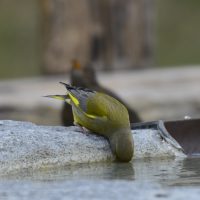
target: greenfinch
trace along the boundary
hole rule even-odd
[[[134,152],[134,146],[133,139],[131,131],[129,117],[127,109],[124,105],[114,98],[106,94],[95,91],[90,89],[79,87],[75,87],[62,82],[59,82],[66,87],[67,91],[67,95],[51,95],[45,96],[52,98],[62,100],[71,105],[74,119],[74,124],[84,127],[89,130],[97,134],[104,136],[109,140],[113,154],[115,154],[118,160],[124,162],[128,162],[132,159]]]
[[[87,65],[83,67],[77,59],[73,59],[75,60],[72,60],[72,66],[70,72],[70,79],[71,85],[79,87],[89,88],[89,89],[104,93],[109,95],[121,102],[127,109],[129,114],[130,122],[133,123],[137,123],[142,121],[140,117],[137,112],[128,105],[117,95],[112,91],[100,85],[97,79],[96,73],[92,65],[90,64]],[[73,123],[72,109],[70,105],[66,103],[64,103],[61,113],[62,123],[63,125],[68,126],[72,125]]]

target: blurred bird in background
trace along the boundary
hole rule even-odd
[[[130,122],[133,123],[141,122],[142,121],[140,117],[135,110],[134,110],[129,106],[118,96],[115,93],[108,89],[102,86],[98,83],[96,73],[92,65],[90,64],[87,65],[83,67],[77,59],[72,60],[72,65],[70,73],[70,81],[71,85],[79,87],[88,88],[92,90],[93,90],[107,94],[113,97],[122,103],[127,109],[129,114]],[[65,126],[72,126],[73,124],[73,120],[72,109],[70,105],[64,102],[61,113],[62,124]]]

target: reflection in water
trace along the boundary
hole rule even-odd
[[[173,158],[175,159],[163,159],[141,160],[135,163],[134,167],[135,173],[135,179],[138,180],[143,180],[153,182],[157,182],[163,185],[174,186],[187,186],[200,185],[200,158],[193,158],[177,159]]]
[[[67,180],[71,179],[76,180],[76,179],[83,180],[107,179],[111,180],[114,179],[121,180],[119,179],[126,180],[133,180],[134,178],[134,167],[132,163],[94,163],[92,164],[79,164],[61,167],[57,168],[49,169],[49,167],[46,171],[45,169],[37,171],[33,171],[29,170],[23,171],[16,174],[13,174],[8,177],[9,176],[7,176],[3,178],[10,179],[29,179],[33,180],[50,181]]]
[[[174,185],[180,185],[178,186],[186,185],[199,186],[200,184],[200,158],[194,157],[193,157],[183,160],[182,166],[181,170],[179,174],[179,180],[182,180],[180,181],[175,183]]]
[[[13,175],[9,177],[3,177],[6,179],[25,179],[39,181],[50,181],[73,180],[100,180],[104,179],[109,180],[130,180],[138,182],[144,181],[154,183],[159,183],[163,185],[174,186],[185,186],[200,185],[200,158],[195,158],[177,159],[146,159],[134,160],[133,163],[105,163],[83,164],[71,166],[66,166],[61,168],[51,169],[36,171],[24,171],[20,173]]]

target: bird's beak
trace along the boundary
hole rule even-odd
[[[46,97],[56,99],[66,101],[64,100],[68,99],[68,96],[66,95],[46,95],[48,96],[43,96]]]

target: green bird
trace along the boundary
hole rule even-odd
[[[111,146],[111,150],[118,160],[124,162],[128,162],[132,159],[134,152],[134,145],[130,125],[129,117],[127,109],[124,105],[114,98],[108,95],[85,88],[79,87],[75,87],[62,82],[59,82],[66,87],[67,91],[67,95],[51,95],[45,96],[52,98],[62,100],[66,102],[72,106],[72,110],[74,119],[74,124],[79,126],[84,127],[92,132],[106,137],[109,141]]]

